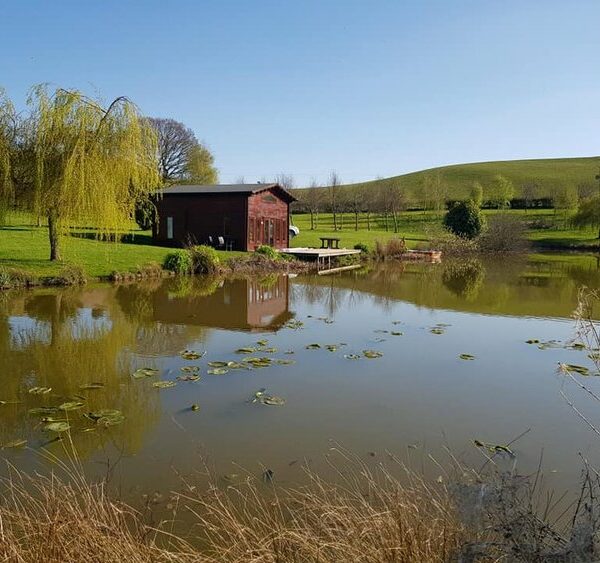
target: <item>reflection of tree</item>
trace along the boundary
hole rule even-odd
[[[473,258],[471,259],[450,262],[445,267],[442,274],[442,283],[453,293],[459,297],[471,301],[476,299],[481,288],[485,277],[485,270],[480,260]]]
[[[144,382],[134,381],[129,377],[135,367],[130,350],[135,347],[136,329],[120,312],[118,308],[112,307],[109,314],[99,314],[99,307],[82,306],[78,299],[86,293],[68,290],[27,295],[19,305],[33,322],[21,326],[17,339],[3,336],[0,351],[0,365],[10,366],[11,376],[3,380],[2,401],[21,401],[0,410],[2,432],[0,442],[27,434],[33,438],[33,444],[45,438],[39,435],[39,418],[27,414],[28,409],[41,406],[55,406],[67,401],[85,399],[85,408],[68,413],[73,423],[73,440],[79,456],[84,458],[109,441],[130,454],[140,449],[145,432],[159,419],[158,393]],[[127,418],[123,424],[106,429],[83,433],[77,430],[91,425],[83,416],[84,412],[95,411],[101,409],[119,409]],[[42,396],[31,395],[26,391],[33,386],[51,387],[53,392]],[[81,390],[81,386],[91,382],[103,383],[104,388],[88,391]],[[0,326],[6,325],[7,316],[3,316]]]

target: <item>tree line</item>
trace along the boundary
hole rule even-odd
[[[217,174],[211,153],[186,126],[172,119],[148,118],[126,97],[117,98],[107,105],[76,90],[57,89],[51,92],[44,84],[31,89],[25,112],[17,112],[13,103],[0,89],[0,221],[13,209],[28,211],[39,223],[47,223],[51,260],[61,260],[61,237],[69,228],[83,224],[96,228],[100,236],[116,236],[118,232],[129,227],[130,221],[142,209],[151,214],[153,196],[158,188],[177,182],[217,183]]]
[[[343,186],[338,174],[332,171],[326,186],[320,185],[313,181],[307,188],[293,190],[298,200],[294,205],[294,212],[310,214],[311,230],[318,229],[320,213],[332,214],[334,230],[342,229],[344,213],[353,216],[351,227],[358,231],[360,223],[366,223],[367,230],[371,229],[375,219],[386,229],[398,230],[398,214],[403,211],[431,211],[441,213],[457,202],[449,197],[449,187],[440,173],[425,174],[418,189],[407,189],[400,178],[393,178],[377,184],[369,183]],[[515,186],[511,180],[499,174],[488,183],[475,182],[470,186],[469,195],[464,199],[473,201],[477,207],[501,210],[511,208],[529,210],[535,208],[553,208],[557,211],[563,211],[566,218],[599,192],[593,180],[584,184],[556,186],[549,198],[541,182],[532,181],[522,184],[517,198]]]

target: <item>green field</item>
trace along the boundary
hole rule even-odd
[[[446,198],[450,200],[459,200],[467,198],[474,182],[479,182],[485,188],[491,184],[497,175],[501,175],[511,180],[515,189],[515,198],[521,197],[523,184],[534,183],[539,186],[538,198],[552,198],[558,189],[567,186],[579,187],[585,185],[598,187],[595,177],[598,173],[600,165],[600,157],[596,157],[497,161],[453,165],[440,167],[367,182],[342,185],[339,189],[341,195],[346,188],[365,187],[375,190],[386,185],[400,186],[403,190],[412,195],[413,200],[418,201],[423,189],[424,177],[439,174],[447,188]],[[296,190],[295,194],[302,199],[302,190]]]

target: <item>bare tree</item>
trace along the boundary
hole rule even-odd
[[[323,203],[323,191],[319,187],[315,180],[312,180],[310,186],[304,190],[302,192],[304,196],[302,200],[310,214],[311,230],[318,228],[318,215]]]
[[[213,165],[213,158],[209,150],[200,143],[192,130],[182,123],[170,118],[148,118],[148,121],[158,133],[158,152],[159,172],[166,183],[182,180],[194,180],[201,181],[212,180],[216,182],[217,172]]]
[[[332,212],[333,216],[333,225],[334,231],[338,230],[337,215],[337,195],[338,187],[341,183],[341,179],[335,171],[332,171],[330,175],[329,182],[329,188],[331,207]]]
[[[289,174],[281,173],[276,175],[274,181],[285,189],[290,190],[294,188],[295,184],[294,177]]]
[[[355,231],[358,231],[359,221],[359,215],[364,208],[364,202],[362,185],[358,185],[347,188],[348,192],[347,196],[347,205],[349,209],[354,215]]]
[[[532,207],[533,201],[539,197],[539,186],[537,182],[528,182],[523,184],[521,189],[525,207],[526,214],[530,207]]]

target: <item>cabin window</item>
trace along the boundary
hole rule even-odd
[[[173,217],[167,217],[167,239],[173,239],[173,226],[174,228],[173,221]]]

